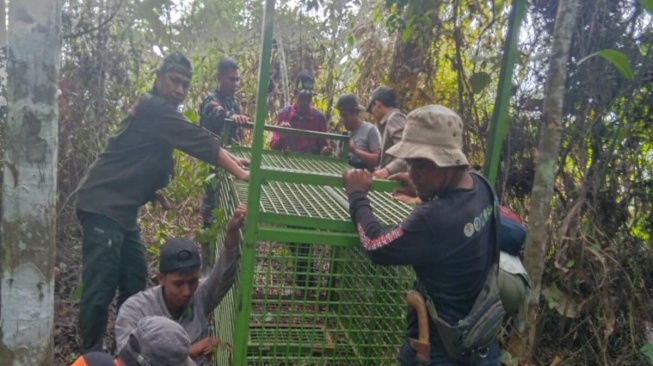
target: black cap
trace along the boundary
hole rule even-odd
[[[191,268],[199,268],[201,264],[199,253],[194,243],[190,240],[186,238],[174,238],[167,241],[160,247],[159,272],[162,273],[171,273],[179,270]]]
[[[314,93],[314,78],[312,74],[305,70],[303,70],[299,75],[296,82],[296,90],[298,95],[308,95],[312,96]]]
[[[397,99],[396,96],[396,92],[391,88],[387,86],[378,86],[372,93],[371,99],[369,105],[368,103],[367,112],[371,112],[374,101],[380,101],[384,105],[388,107],[396,107],[396,103]]]
[[[354,111],[365,111],[364,107],[358,103],[357,97],[353,94],[345,94],[340,96],[336,104],[336,108],[341,111],[353,112]]]
[[[157,70],[159,72],[176,72],[181,74],[189,78],[192,78],[193,70],[191,62],[184,54],[178,51],[176,51],[167,55],[162,61],[159,66]]]

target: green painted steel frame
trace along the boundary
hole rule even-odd
[[[264,130],[292,135],[297,135],[313,137],[318,137],[342,142],[347,142],[349,138],[347,135],[320,132],[309,130],[290,128],[271,125],[263,125]],[[236,123],[230,119],[225,119],[226,124],[223,134],[223,141],[230,141],[231,129],[230,127]],[[346,159],[348,154],[349,146],[345,143],[342,146],[342,150],[340,154],[340,158]],[[254,123],[246,123],[237,125],[241,127],[253,129],[255,125]]]
[[[253,128],[252,151],[248,197],[247,218],[244,236],[245,245],[242,252],[241,263],[241,294],[240,304],[236,318],[233,365],[246,365],[247,346],[247,341],[252,302],[253,280],[253,274],[259,217],[259,207],[258,202],[260,202],[262,177],[261,170],[265,118],[267,114],[267,98],[274,18],[275,14],[275,0],[266,0],[265,4],[263,22],[263,35],[261,43],[261,52],[259,60],[259,69],[257,89],[255,118],[257,122]]]
[[[487,147],[484,168],[484,175],[493,186],[496,182],[499,165],[500,154],[504,137],[508,123],[508,116],[512,87],[512,77],[518,53],[518,42],[521,25],[525,14],[527,0],[513,0],[511,10],[508,27],[506,40],[503,48],[504,53],[500,70],[499,83],[490,128],[490,132],[488,137],[490,142]]]
[[[258,226],[260,222],[284,224],[290,218],[283,215],[259,213],[259,205],[262,190],[261,186],[265,179],[307,184],[331,185],[335,187],[342,187],[342,179],[332,174],[304,174],[289,170],[267,169],[262,167],[263,134],[265,129],[282,132],[308,134],[304,131],[270,126],[265,126],[266,109],[275,7],[275,0],[266,0],[265,6],[256,102],[256,123],[252,125],[253,131],[252,151],[248,194],[247,223],[244,235],[244,243],[241,264],[241,286],[239,306],[237,310],[234,343],[233,365],[245,365],[252,300],[252,280],[257,240],[273,240],[294,241],[306,243],[323,243],[327,237],[330,244],[336,246],[355,246],[359,239],[354,233],[327,231],[325,230],[343,230],[344,224],[340,221],[311,218],[298,219],[292,215],[298,226],[312,227],[319,230],[309,230]],[[500,81],[490,131],[491,138],[486,155],[485,173],[491,182],[495,183],[499,160],[499,154],[507,120],[512,76],[517,54],[517,47],[520,25],[524,16],[526,0],[513,0],[508,30],[508,36],[504,46],[504,55],[500,75]],[[391,190],[397,185],[381,181],[375,181],[373,189],[383,191]],[[342,138],[334,134],[333,139]]]

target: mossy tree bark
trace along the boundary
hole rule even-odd
[[[9,4],[8,69],[8,116],[3,132],[4,142],[4,162],[0,258],[0,365],[53,365],[54,286],[54,260],[56,224],[56,191],[58,110],[56,100],[61,48],[61,16],[62,0],[11,0]]]

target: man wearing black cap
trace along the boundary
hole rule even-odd
[[[336,107],[339,111],[341,121],[349,133],[349,164],[360,169],[366,169],[373,172],[379,161],[379,157],[381,150],[381,137],[379,131],[376,126],[363,120],[361,115],[366,109],[359,104],[355,95],[351,94],[345,94],[340,97],[336,103]]]
[[[379,162],[379,168],[373,174],[374,177],[384,179],[393,174],[408,171],[408,163],[403,159],[397,158],[385,153],[391,147],[401,141],[404,128],[406,124],[406,115],[401,112],[397,107],[397,100],[396,93],[392,88],[385,86],[380,86],[373,91],[371,99],[367,109],[368,113],[372,114],[378,123],[378,127],[382,136],[382,147]]]
[[[312,106],[315,79],[309,71],[303,70],[299,74],[295,83],[295,103],[283,108],[277,113],[276,126],[320,132],[327,132],[327,123],[325,115]],[[273,132],[270,141],[270,149],[275,150],[288,151],[302,154],[323,155],[330,155],[332,150],[325,139],[316,137],[286,134],[279,132]],[[297,260],[295,265],[297,286],[316,285],[315,279],[306,274],[313,271],[313,264],[311,258],[311,246],[307,244],[295,243],[290,243],[289,248]]]
[[[201,262],[199,253],[194,243],[188,239],[177,238],[167,241],[160,249],[159,272],[157,276],[159,285],[140,292],[127,300],[120,309],[115,324],[115,338],[119,350],[126,346],[130,334],[136,327],[140,319],[147,316],[164,316],[177,322],[185,329],[191,340],[189,356],[200,365],[204,357],[210,355],[219,342],[208,335],[208,317],[232,286],[237,270],[240,255],[239,244],[239,230],[243,225],[245,214],[245,206],[240,205],[228,223],[224,247],[219,254],[219,258],[208,277],[200,282],[199,273]]]
[[[137,221],[139,208],[157,197],[157,190],[167,187],[174,174],[173,150],[177,149],[201,160],[223,168],[239,179],[248,180],[249,176],[221,147],[221,140],[203,128],[189,122],[178,110],[188,93],[192,76],[192,64],[182,53],[175,52],[165,57],[157,71],[154,85],[150,91],[141,96],[109,141],[105,149],[90,167],[77,190],[77,215],[82,227],[83,264],[82,293],[80,304],[80,346],[82,353],[102,350],[108,315],[108,309],[118,287],[118,307],[130,296],[145,288],[147,271],[143,246]]]
[[[277,126],[321,132],[327,132],[327,122],[325,116],[319,111],[314,108],[311,103],[314,93],[314,77],[308,71],[304,70],[298,76],[295,87],[295,103],[280,110],[277,115],[276,124]],[[315,155],[319,154],[326,155],[330,154],[331,150],[325,139],[307,136],[287,135],[277,132],[273,132],[270,143],[270,148],[274,150],[281,150]]]

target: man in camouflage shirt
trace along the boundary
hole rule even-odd
[[[214,134],[223,137],[226,119],[231,119],[237,124],[242,124],[251,121],[248,116],[241,114],[239,102],[236,96],[241,81],[237,62],[231,58],[223,58],[218,62],[216,79],[218,86],[202,102],[199,109],[200,125]],[[210,228],[215,221],[213,213],[216,205],[216,195],[215,179],[213,181],[205,185],[205,193],[201,210],[204,230]],[[241,142],[243,138],[243,129],[235,125],[230,130],[229,141],[222,141],[227,145]],[[210,243],[202,243],[202,256],[205,268],[209,267],[212,262],[213,256]],[[242,166],[250,165],[248,159],[231,157]]]
[[[217,68],[217,75],[216,79],[218,84],[217,88],[206,97],[201,104],[199,112],[200,116],[200,125],[218,136],[222,136],[226,119],[230,119],[237,123],[245,123],[250,121],[249,117],[241,114],[239,102],[235,95],[239,88],[241,79],[237,62],[231,58],[224,58],[219,61]],[[229,141],[223,141],[228,145],[240,142],[243,137],[243,129],[237,126],[232,126]]]

